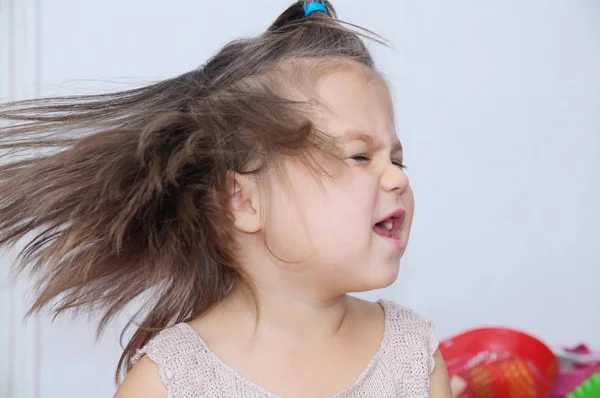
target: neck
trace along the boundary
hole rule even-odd
[[[249,331],[257,336],[285,338],[294,340],[301,339],[305,341],[309,339],[328,339],[336,335],[343,327],[347,318],[351,302],[350,298],[345,295],[326,299],[297,294],[286,289],[270,288],[256,286],[254,297],[246,287],[237,286],[222,303],[225,309],[236,313],[243,314]]]

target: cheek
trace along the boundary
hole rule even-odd
[[[278,258],[290,262],[296,262],[305,258],[310,249],[310,245],[306,225],[306,221],[302,215],[302,210],[300,204],[301,198],[297,197],[293,197],[289,194],[281,190],[274,194],[270,195],[267,206],[267,210],[265,228],[265,238],[269,251]]]
[[[370,236],[373,218],[373,213],[377,198],[377,186],[366,173],[353,173],[349,176],[343,176],[334,180],[326,181],[319,194],[314,195],[310,203],[311,209],[307,210],[307,214],[312,214],[311,219],[311,236],[315,236],[316,243],[326,243],[330,247],[343,247],[347,252],[352,245],[359,245],[365,241],[365,236]]]
[[[377,199],[378,187],[377,182],[365,172],[357,171],[338,176],[332,180],[324,179],[320,184],[310,177],[295,176],[291,190],[275,189],[269,198],[266,231],[267,242],[271,251],[278,257],[290,261],[311,261],[340,262],[340,257],[351,256],[354,251],[360,251],[368,244],[372,231],[373,213]]]
[[[411,187],[409,186],[406,191],[402,194],[401,199],[402,204],[406,211],[406,217],[407,227],[410,228],[413,218],[414,214],[415,204],[414,195]]]

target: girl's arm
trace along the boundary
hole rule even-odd
[[[158,371],[158,365],[146,356],[143,356],[128,374],[113,398],[167,398],[167,391],[160,379]]]
[[[450,386],[450,383],[444,361],[439,351],[436,351],[434,355],[435,365],[434,369],[430,377],[430,391],[429,398],[453,398],[454,396]]]

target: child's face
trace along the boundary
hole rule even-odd
[[[401,147],[396,135],[392,104],[387,85],[376,75],[367,76],[362,66],[354,65],[319,78],[316,88],[319,101],[327,107],[316,127],[342,140],[346,167],[336,170],[334,178],[322,177],[320,185],[303,166],[290,162],[285,166],[290,188],[273,186],[269,202],[267,230],[269,247],[278,258],[295,262],[285,265],[285,269],[294,272],[298,278],[312,288],[334,294],[369,290],[389,286],[397,277],[400,260],[408,240],[414,209],[414,197],[408,179],[401,167],[403,159]],[[375,225],[395,213],[391,232],[385,230],[386,225]],[[392,238],[382,236],[392,234]]]

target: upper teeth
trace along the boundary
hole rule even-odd
[[[389,230],[391,230],[393,226],[393,221],[389,220],[391,221],[387,221],[384,223],[384,227]]]

